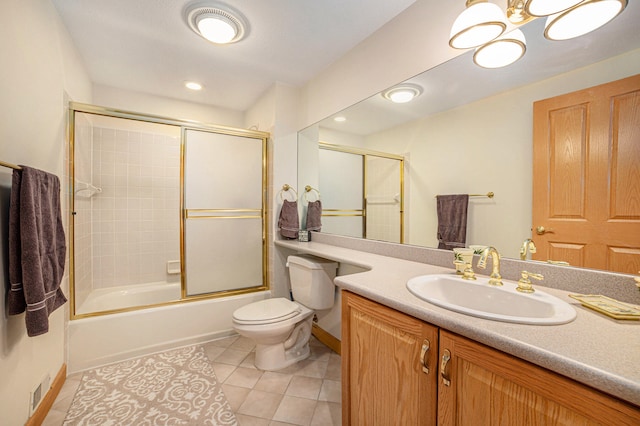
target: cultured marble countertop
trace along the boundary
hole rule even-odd
[[[432,324],[541,366],[634,404],[640,407],[640,322],[615,320],[581,306],[579,302],[568,297],[568,292],[534,284],[534,288],[538,288],[572,304],[578,313],[576,319],[568,324],[543,326],[515,324],[482,319],[450,311],[422,300],[410,293],[406,287],[406,282],[413,277],[426,274],[453,273],[452,269],[410,261],[314,242],[276,241],[276,245],[302,253],[306,253],[368,269],[364,272],[336,277],[335,282],[339,287],[365,297]]]

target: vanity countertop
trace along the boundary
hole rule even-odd
[[[523,359],[640,406],[640,322],[614,320],[582,306],[575,300],[568,297],[568,292],[540,285],[533,285],[573,305],[577,312],[577,318],[568,324],[558,325],[521,325],[482,319],[450,311],[424,301],[410,293],[406,287],[406,282],[413,277],[426,274],[453,273],[452,269],[379,255],[315,242],[281,241],[275,244],[301,253],[306,253],[368,269],[360,273],[338,276],[335,281],[340,288],[360,295],[437,326]]]

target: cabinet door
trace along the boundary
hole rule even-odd
[[[436,425],[437,391],[436,387],[437,373],[437,347],[438,329],[411,317],[348,292],[342,292],[342,347],[343,425]]]
[[[640,425],[640,409],[634,407],[579,383],[519,359],[445,331],[440,332],[440,379],[438,383],[438,425],[594,425],[599,424],[622,425]]]

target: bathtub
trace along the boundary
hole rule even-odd
[[[232,324],[232,313],[241,306],[271,297],[271,291],[262,291],[240,295],[193,301],[132,311],[71,320],[68,326],[68,335],[67,368],[69,374],[136,357],[178,347],[205,342],[235,334]]]
[[[76,313],[81,314],[126,308],[136,306],[150,305],[179,300],[181,295],[180,283],[173,283],[160,282],[156,283],[152,283],[122,286],[93,290],[87,297],[83,303],[77,308]]]

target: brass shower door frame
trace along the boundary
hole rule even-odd
[[[70,317],[71,320],[171,305],[267,290],[270,288],[268,269],[268,261],[269,257],[267,239],[267,231],[269,222],[267,200],[268,177],[267,152],[270,133],[254,130],[244,129],[141,113],[69,101],[68,116],[69,181],[68,185],[69,195],[69,284]],[[180,129],[180,240],[181,298],[173,301],[80,314],[76,313],[75,296],[75,231],[74,227],[75,207],[75,160],[74,156],[75,146],[75,113],[83,113],[101,116],[127,119],[144,122],[173,126]],[[194,130],[257,139],[261,141],[262,151],[262,203],[261,210],[254,209],[249,216],[262,218],[262,285],[253,287],[190,296],[186,296],[185,243],[185,221],[188,215],[185,209],[184,190],[184,155],[185,135],[187,130]],[[236,212],[226,212],[237,218],[245,215],[237,216]]]
[[[361,210],[324,209],[323,216],[332,217],[362,217],[363,238],[367,239],[367,228],[366,224],[367,212],[367,157],[376,157],[399,161],[400,173],[400,212],[400,244],[404,243],[404,214],[404,195],[405,181],[404,177],[405,165],[405,158],[400,155],[336,144],[320,141],[318,149],[322,149],[362,156],[363,167],[362,188],[363,197]]]

